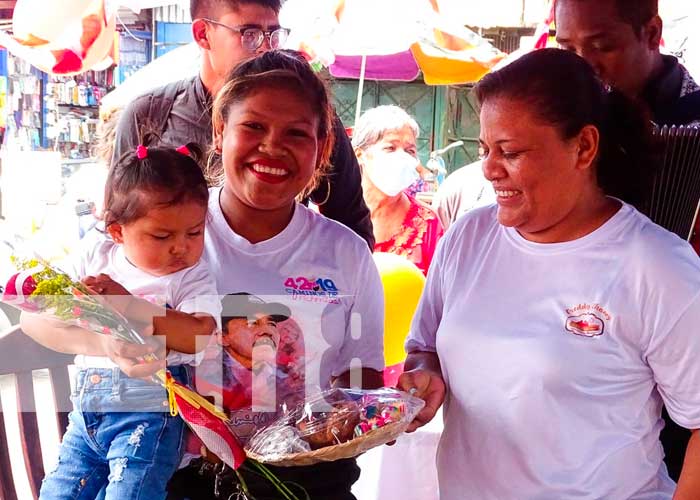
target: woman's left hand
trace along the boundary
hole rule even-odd
[[[419,368],[404,373],[399,377],[397,388],[407,392],[425,401],[425,406],[418,414],[409,426],[406,432],[412,432],[431,421],[442,404],[444,400],[446,392],[445,384],[440,374],[430,370]]]

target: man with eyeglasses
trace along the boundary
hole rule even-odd
[[[155,89],[136,99],[122,111],[116,131],[113,162],[120,158],[123,153],[135,150],[144,126],[159,131],[163,143],[175,146],[195,142],[207,151],[212,139],[211,110],[213,98],[225,82],[228,75],[237,64],[259,53],[282,47],[289,31],[279,25],[278,17],[282,0],[190,0],[193,38],[202,51],[199,75]],[[332,172],[309,197],[317,204],[322,214],[346,225],[366,240],[371,249],[374,245],[370,213],[363,199],[360,173],[356,158],[342,123],[336,118],[335,130],[336,143],[331,160]]]

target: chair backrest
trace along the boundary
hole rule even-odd
[[[648,216],[656,223],[686,240],[690,237],[700,201],[700,129],[695,127],[675,126],[665,126],[654,131],[662,144],[662,160],[660,168],[655,176],[651,195],[646,210]]]
[[[19,464],[26,472],[32,496],[37,499],[44,472],[36,409],[37,405],[45,406],[51,403],[47,401],[35,401],[33,375],[33,370],[48,369],[58,431],[61,436],[68,425],[68,412],[70,396],[70,380],[67,366],[73,362],[73,356],[57,353],[41,346],[24,334],[18,326],[0,334],[0,375],[15,375],[14,389],[17,406],[17,418],[23,464]],[[12,478],[11,455],[8,443],[2,401],[0,401],[0,500],[14,500],[18,498],[16,478]]]

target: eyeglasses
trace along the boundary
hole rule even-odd
[[[252,52],[261,47],[266,37],[267,38],[271,49],[277,49],[282,47],[289,34],[289,30],[285,28],[279,28],[267,31],[260,28],[252,27],[245,27],[241,28],[230,26],[226,24],[206,18],[201,19],[205,21],[223,27],[240,35],[241,39],[241,43],[244,48]]]

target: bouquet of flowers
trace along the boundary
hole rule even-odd
[[[422,400],[404,392],[394,389],[384,388],[376,390],[334,389],[324,391],[286,412],[272,424],[258,431],[246,445],[245,449],[248,456],[261,462],[284,466],[310,465],[316,463],[354,457],[370,449],[393,441],[402,434],[424,405]]]
[[[138,332],[130,326],[127,320],[117,312],[108,308],[102,300],[85,285],[79,282],[75,282],[65,273],[39,259],[21,260],[13,257],[12,262],[18,272],[10,277],[5,286],[0,288],[3,294],[2,301],[27,312],[47,314],[63,321],[68,322],[97,333],[113,335],[123,341],[143,344],[144,340]]]
[[[12,264],[16,271],[0,289],[1,300],[24,311],[41,314],[73,324],[98,334],[111,335],[125,342],[145,344],[144,338],[129,322],[125,317],[113,308],[102,298],[82,283],[73,280],[58,268],[39,258],[23,260],[12,257]],[[174,417],[179,414],[208,449],[218,456],[222,461],[236,471],[247,459],[245,452],[235,436],[226,413],[191,389],[175,381],[166,368],[154,374],[154,379],[167,389],[171,413]],[[251,466],[274,484],[283,499],[294,500],[298,498],[262,464],[254,460],[248,460]],[[156,358],[151,354],[147,362]]]

